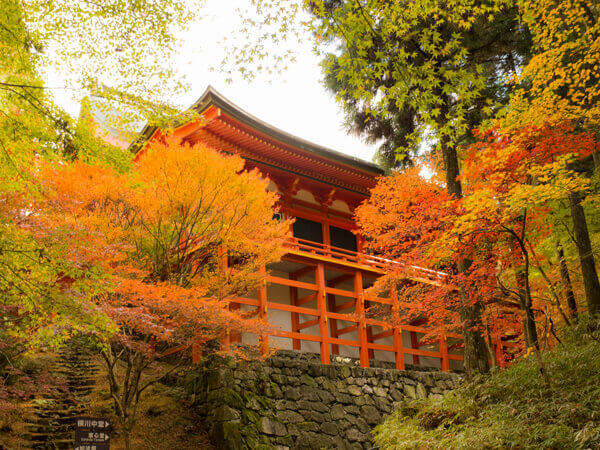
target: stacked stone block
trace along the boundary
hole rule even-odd
[[[457,374],[414,370],[399,371],[385,367],[361,368],[355,359],[334,357],[330,366],[319,363],[318,355],[281,351],[265,361],[240,362],[216,357],[207,358],[201,366],[188,376],[186,385],[215,445],[223,449],[258,449],[262,448],[299,449],[366,449],[372,447],[372,430],[406,398],[438,397],[454,387],[460,378]]]

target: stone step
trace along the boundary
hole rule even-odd
[[[26,433],[21,436],[25,440],[33,443],[38,442],[52,442],[60,440],[72,440],[74,436],[74,431],[68,431],[64,432],[40,433]]]
[[[73,439],[63,439],[59,440],[55,440],[50,443],[38,444],[33,444],[31,448],[38,450],[42,450],[70,449],[72,450],[74,441]]]
[[[26,430],[32,433],[40,433],[61,432],[73,430],[75,421],[74,420],[71,422],[66,422],[53,424],[48,422],[41,424],[26,424],[25,427]]]
[[[66,424],[74,424],[75,418],[76,417],[68,416],[52,418],[40,418],[38,415],[34,418],[28,418],[24,421],[26,424],[39,426],[42,425],[55,423],[59,425]]]

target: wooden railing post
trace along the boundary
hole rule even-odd
[[[393,332],[393,337],[395,354],[396,370],[405,370],[404,354],[403,347],[402,335],[402,331],[399,325],[399,305],[397,291],[394,285],[390,290],[390,296],[392,300],[392,310]]]
[[[411,347],[414,349],[419,349],[419,345],[417,333],[415,331],[411,331],[410,334],[411,343]],[[419,355],[413,354],[413,363],[414,365],[418,365],[420,364],[420,360]]]
[[[367,341],[367,337],[365,315],[363,291],[363,286],[362,273],[357,270],[354,277],[354,292],[356,296],[356,313],[358,316],[358,329],[359,351],[361,367],[369,367],[369,359]]]
[[[258,318],[262,320],[267,320],[267,296],[266,273],[266,267],[262,266],[260,269],[260,273],[262,280],[260,285],[257,291],[257,295],[259,303],[259,307]],[[259,345],[260,353],[264,356],[268,354],[269,348],[269,339],[267,335],[262,334],[259,338]]]
[[[317,295],[317,309],[319,313],[319,336],[321,340],[320,351],[321,349],[321,362],[324,364],[330,364],[329,341],[327,327],[327,310],[325,286],[326,286],[325,279],[324,263],[318,263],[316,270],[316,282],[318,290]]]
[[[446,337],[444,333],[443,332],[440,336],[439,341],[439,350],[441,357],[441,370],[446,372],[450,370],[449,363],[447,343]]]

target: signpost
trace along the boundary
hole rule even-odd
[[[89,417],[76,417],[75,432],[75,439],[74,450],[110,450],[110,423],[109,419]]]

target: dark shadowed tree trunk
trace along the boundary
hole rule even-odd
[[[593,253],[584,211],[581,205],[582,197],[580,193],[574,192],[569,195],[569,201],[574,228],[573,228],[576,246],[578,251],[581,268],[587,304],[589,312],[595,315],[600,313],[600,284],[596,270],[594,257]]]
[[[470,306],[465,289],[461,288],[459,294],[461,298],[461,305],[459,313],[462,324],[462,333],[464,341],[464,368],[468,375],[478,372],[484,373],[489,371],[489,356],[485,340],[483,334],[484,326],[482,320],[483,307],[479,302]],[[460,181],[458,180],[459,170],[458,158],[455,146],[450,143],[447,138],[441,138],[441,147],[445,169],[447,191],[458,198],[462,198],[462,187]],[[462,261],[458,265],[457,270],[462,273],[466,271],[470,265],[468,261]]]
[[[577,306],[567,265],[566,262],[562,245],[558,239],[556,242],[560,271],[563,287],[563,293],[566,299],[570,314],[572,318],[577,318]]]

